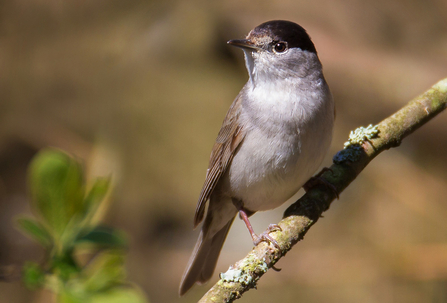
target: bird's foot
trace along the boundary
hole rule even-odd
[[[248,229],[253,240],[253,243],[256,247],[259,243],[263,242],[272,243],[276,248],[280,249],[280,247],[276,240],[272,238],[269,234],[274,231],[282,231],[281,227],[279,225],[275,224],[270,224],[267,230],[260,234],[261,235],[256,235],[248,218],[247,211],[241,208],[239,210],[239,215],[246,225],[247,229]]]
[[[276,248],[280,249],[280,247],[276,240],[271,237],[270,234],[271,232],[278,231],[282,231],[281,227],[279,225],[275,224],[270,224],[267,230],[260,234],[261,235],[252,234],[253,242],[253,243],[256,247],[259,243],[264,242],[272,243]]]

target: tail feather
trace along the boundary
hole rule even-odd
[[[187,292],[195,283],[202,284],[208,281],[211,277],[216,266],[219,255],[234,218],[233,218],[219,231],[211,237],[204,236],[203,229],[201,231],[187,268],[182,278],[179,291],[180,296]]]

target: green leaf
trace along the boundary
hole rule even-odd
[[[84,284],[86,290],[91,292],[92,291],[103,291],[113,286],[123,283],[125,277],[124,262],[124,254],[121,252],[116,250],[104,252],[96,257],[86,268],[85,266],[83,273],[85,274],[86,280]]]
[[[38,153],[33,160],[30,166],[29,175],[29,180],[33,207],[37,212],[46,222],[55,236],[60,236],[71,219],[82,212],[84,191],[84,184],[83,171],[80,164],[70,156],[58,150],[52,149],[45,149]]]
[[[48,231],[38,222],[31,218],[27,218],[23,217],[17,219],[18,228],[22,230],[24,233],[33,239],[46,248],[51,247],[53,243],[52,238]]]
[[[85,210],[88,214],[89,215],[93,215],[93,214],[97,209],[108,193],[111,181],[111,178],[98,178],[93,185],[84,201],[84,206]]]
[[[57,302],[62,303],[149,303],[140,289],[132,285],[122,285],[114,287],[101,291],[94,291],[90,292],[86,291],[79,285],[74,285],[73,287],[69,287],[63,290],[59,296]]]
[[[31,262],[27,262],[23,267],[23,280],[26,287],[32,290],[38,289],[38,288],[42,287],[45,281],[45,275],[44,273],[38,264]]]
[[[60,303],[84,303],[91,302],[86,300],[85,295],[84,295],[77,293],[73,293],[68,290],[64,290],[58,295],[57,302]]]
[[[61,255],[57,255],[51,259],[50,264],[51,272],[57,276],[60,280],[64,281],[68,281],[77,275],[81,270],[81,269],[77,264],[73,257],[72,251],[66,251]]]
[[[79,236],[76,240],[76,244],[87,243],[96,245],[102,248],[127,248],[127,240],[123,232],[118,231],[114,229],[102,226],[97,226],[87,233]]]
[[[148,302],[144,295],[140,290],[136,288],[126,287],[116,287],[112,288],[107,291],[96,293],[90,297],[89,303],[148,303]]]

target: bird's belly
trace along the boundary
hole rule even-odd
[[[272,209],[278,207],[298,191],[317,169],[321,163],[327,148],[316,148],[308,137],[298,134],[279,135],[267,137],[262,131],[252,130],[249,135],[245,137],[243,142],[233,159],[225,178],[224,189],[230,196],[241,200],[246,209],[254,211],[260,211]]]

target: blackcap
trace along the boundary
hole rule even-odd
[[[225,118],[212,150],[205,181],[199,199],[194,220],[195,227],[204,219],[200,234],[182,279],[179,292],[181,296],[196,283],[201,284],[209,280],[213,273],[222,247],[235,216],[239,213],[249,229],[255,245],[264,240],[276,246],[276,242],[268,233],[278,226],[271,226],[269,230],[258,236],[253,231],[247,218],[258,211],[274,209],[282,204],[297,192],[318,169],[330,145],[335,114],[333,98],[323,75],[322,67],[314,45],[306,31],[300,25],[287,21],[268,21],[256,27],[243,40],[231,40],[227,43],[243,50],[249,79],[232,104]],[[205,216],[206,203],[209,202]]]

